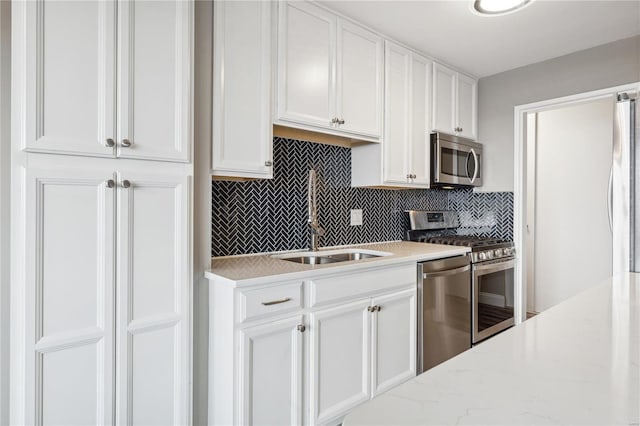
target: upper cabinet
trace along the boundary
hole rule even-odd
[[[275,13],[275,3],[266,1],[245,1],[241,2],[215,1],[214,6],[214,75],[212,171],[214,176],[254,178],[272,178],[272,113],[271,107],[272,63],[272,24]]]
[[[280,124],[312,130],[320,130],[324,132],[376,141],[382,134],[383,41],[381,37],[348,21],[342,19],[322,8],[306,2],[293,2],[279,4],[278,51],[278,71],[277,120]]]
[[[47,2],[25,2],[23,34],[15,39],[17,53],[14,57],[14,88],[17,92],[13,109],[17,112],[18,148],[26,151],[109,157],[124,157],[186,162],[190,157],[191,121],[191,75],[192,3],[155,1]]]
[[[472,139],[477,139],[477,80],[448,68],[438,63],[434,63],[433,70],[433,130],[453,134]]]
[[[357,186],[384,186],[429,188],[430,174],[430,157],[429,142],[431,107],[431,74],[432,62],[410,50],[388,41],[385,44],[385,114],[384,139],[382,145],[365,145],[352,148],[352,185]]]

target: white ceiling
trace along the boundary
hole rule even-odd
[[[640,34],[640,0],[615,1],[573,0],[569,1],[547,0],[538,0],[519,12],[495,17],[484,17],[473,14],[469,9],[470,0],[433,0],[411,1],[385,0],[324,0],[319,2],[334,10],[365,24],[384,34],[476,76],[482,77]]]

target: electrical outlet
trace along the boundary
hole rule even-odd
[[[350,222],[351,226],[359,226],[363,224],[363,220],[362,209],[352,209],[350,212]]]

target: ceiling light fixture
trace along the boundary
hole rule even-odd
[[[484,16],[495,16],[508,14],[522,9],[534,1],[532,0],[472,0],[471,10],[475,13]]]

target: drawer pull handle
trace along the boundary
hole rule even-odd
[[[284,303],[291,301],[291,298],[287,298],[289,297],[278,300],[277,300],[266,302],[262,302],[262,305],[267,306],[269,306]]]

